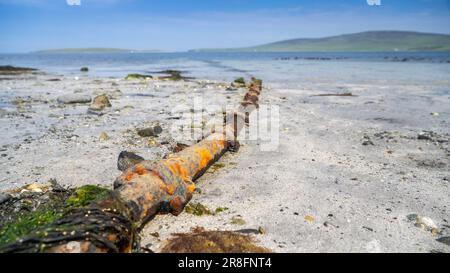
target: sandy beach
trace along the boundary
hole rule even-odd
[[[199,204],[216,213],[198,215],[184,212],[178,216],[158,215],[142,229],[141,247],[160,252],[166,241],[176,233],[188,232],[197,226],[208,230],[227,230],[250,234],[258,244],[276,252],[450,252],[450,245],[436,240],[450,236],[450,77],[448,64],[381,64],[387,68],[376,72],[380,64],[374,64],[373,77],[353,77],[351,72],[335,80],[324,72],[316,73],[314,65],[294,81],[286,83],[290,72],[284,70],[277,74],[271,74],[263,69],[255,70],[251,64],[239,67],[263,79],[262,103],[280,107],[279,145],[275,151],[263,151],[257,141],[243,142],[238,153],[227,153],[200,178],[191,204]],[[179,118],[172,111],[173,107],[182,103],[190,105],[195,97],[201,97],[205,105],[233,105],[240,101],[247,89],[230,87],[230,80],[197,78],[177,81],[152,79],[126,79],[122,77],[103,77],[80,73],[76,75],[40,71],[32,73],[2,76],[0,87],[2,94],[0,121],[2,129],[0,167],[0,191],[5,192],[33,183],[44,184],[53,179],[65,187],[96,184],[111,188],[115,178],[122,173],[117,168],[117,159],[120,151],[130,151],[150,160],[157,160],[173,152],[179,142],[172,137],[170,129]],[[61,96],[92,97],[105,93],[112,106],[99,113],[89,113],[90,102],[72,104],[61,102]],[[153,137],[141,137],[136,131],[156,124],[161,125],[162,133]],[[289,62],[273,61],[271,65],[277,67]],[[384,75],[405,75],[394,79],[380,77]],[[359,72],[358,64],[346,64]],[[330,70],[340,63],[330,62]],[[433,79],[425,79],[428,74],[436,75]],[[192,139],[181,144],[192,145]]]

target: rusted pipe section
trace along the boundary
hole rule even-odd
[[[226,115],[224,127],[218,129],[196,144],[157,162],[143,161],[129,168],[118,177],[114,183],[114,190],[107,196],[96,201],[85,207],[75,209],[56,222],[54,226],[44,231],[52,236],[42,236],[38,239],[34,236],[25,237],[19,244],[23,244],[19,250],[26,251],[34,250],[49,252],[129,252],[138,245],[138,232],[143,226],[147,222],[159,213],[171,213],[176,216],[181,213],[186,205],[192,197],[195,187],[194,181],[198,178],[227,151],[236,148],[238,144],[236,140],[239,133],[244,127],[249,113],[258,107],[258,99],[262,89],[262,80],[253,79],[244,98],[236,110]],[[13,251],[17,250],[18,244],[7,249]]]
[[[224,127],[214,132],[196,144],[166,158],[156,163],[149,161],[143,161],[128,169],[115,181],[114,186],[132,211],[133,222],[140,226],[157,213],[160,212],[178,215],[191,198],[195,188],[194,181],[199,177],[230,148],[234,148],[236,137],[244,126],[246,114],[258,106],[258,97],[262,88],[262,81],[253,79],[243,101],[236,111],[230,114]]]

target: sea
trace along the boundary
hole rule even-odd
[[[323,83],[340,84],[350,83],[359,84],[379,82],[407,83],[416,82],[423,83],[431,80],[444,81],[450,81],[450,52],[220,52],[177,52],[175,53],[38,53],[16,54],[0,54],[0,65],[10,65],[36,68],[49,73],[78,76],[79,75],[97,77],[124,77],[130,73],[145,73],[150,74],[167,69],[175,69],[184,72],[185,76],[201,79],[220,80],[229,81],[237,77],[256,77],[261,78],[277,87],[284,88],[297,88],[307,83],[319,82]],[[89,67],[89,73],[80,72],[81,67]]]

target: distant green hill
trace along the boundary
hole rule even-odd
[[[36,51],[32,52],[33,53],[130,53],[137,52],[141,53],[150,52],[161,52],[157,50],[133,50],[129,49],[107,48],[62,48],[60,49],[52,49]]]
[[[284,51],[301,51],[336,52],[349,51],[353,52],[358,51],[450,51],[450,35],[400,31],[368,31],[370,32],[355,33],[323,38],[307,38],[287,40],[283,41],[251,47],[226,49],[202,49],[194,51],[259,51],[263,52]]]

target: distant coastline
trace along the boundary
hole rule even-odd
[[[135,50],[131,49],[109,48],[102,48],[98,47],[100,48],[68,48],[50,49],[34,51],[33,51],[29,53],[41,54],[62,53],[156,53],[165,52],[161,50]]]
[[[444,34],[425,33],[408,31],[369,31],[367,32],[356,33],[320,38],[304,38],[285,40],[256,46],[236,48],[214,48],[196,49],[190,51],[192,52],[450,52],[450,35]]]

